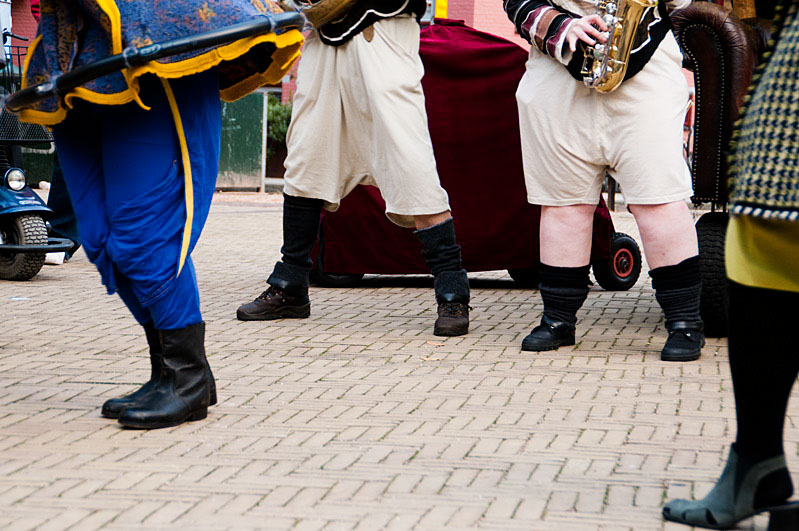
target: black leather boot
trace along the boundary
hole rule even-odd
[[[661,352],[661,361],[667,361],[683,362],[697,360],[701,355],[701,350],[705,343],[705,336],[703,330],[703,324],[701,320],[699,321],[668,321],[666,326],[669,333],[668,338]]]
[[[139,389],[128,395],[118,398],[108,400],[102,405],[101,414],[105,417],[115,419],[119,416],[120,412],[127,407],[135,406],[155,388],[161,373],[163,352],[158,331],[150,323],[143,326],[150,351],[151,371],[151,375],[149,381],[142,385]]]
[[[590,265],[574,267],[551,266],[540,262],[538,267],[540,279],[539,289],[544,305],[544,311],[541,321],[522,342],[522,351],[544,351],[555,350],[562,346],[570,346],[575,344],[577,313],[586,299],[589,291],[588,285],[589,281],[588,276]]]
[[[458,271],[441,271],[434,280],[434,286],[438,307],[438,316],[434,325],[434,335],[447,337],[464,335],[468,333],[469,325],[469,308],[470,291],[466,271],[462,269]]]
[[[307,289],[300,293],[293,296],[283,289],[271,286],[252,302],[241,306],[237,311],[237,318],[242,321],[271,320],[285,318],[308,318],[310,314],[310,302]]]
[[[310,316],[310,301],[308,296],[309,276],[313,263],[310,256],[318,237],[323,200],[297,197],[284,194],[283,215],[283,245],[281,249],[282,260],[276,263],[273,272],[266,282],[271,286],[254,300],[239,307],[237,313],[237,318],[242,321],[269,320],[284,318],[306,318]]]
[[[576,329],[575,325],[564,321],[553,320],[545,314],[542,318],[541,324],[535,327],[528,336],[525,337],[521,347],[523,351],[544,351],[555,350],[562,346],[570,346],[575,344],[575,333]]]
[[[201,322],[178,330],[163,330],[159,331],[163,348],[163,363],[159,379],[154,389],[139,404],[123,409],[119,416],[119,423],[129,428],[148,429],[161,428],[175,426],[187,421],[206,419],[211,396],[212,377],[205,354],[204,343],[205,322]]]
[[[434,284],[435,295],[438,306],[438,316],[434,325],[434,336],[460,336],[468,333],[469,325],[469,313],[470,289],[466,271],[462,268],[461,249],[457,243],[452,217],[440,224],[414,231],[423,247],[422,256],[435,277]]]

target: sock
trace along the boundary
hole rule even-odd
[[[414,231],[416,236],[422,244],[422,257],[435,277],[443,271],[462,271],[461,256],[461,249],[456,240],[453,218],[451,218],[439,224]]]
[[[701,318],[699,313],[701,289],[702,289],[698,255],[671,266],[664,266],[651,270],[649,274],[651,278],[656,298],[665,314],[667,330],[673,322],[682,321],[701,323]]]
[[[414,233],[422,244],[422,256],[435,277],[434,284],[436,299],[439,303],[444,302],[455,302],[468,303],[470,298],[470,291],[466,271],[462,268],[461,249],[456,240],[453,218],[451,218],[439,224],[414,231]]]
[[[281,249],[282,261],[277,263],[267,282],[271,285],[288,291],[307,292],[308,282],[308,275],[313,266],[310,256],[318,237],[323,200],[297,197],[284,194],[283,219],[283,234],[284,242]]]
[[[588,291],[590,265],[578,267],[563,267],[551,266],[541,263],[538,268],[539,278],[539,288],[544,304],[544,315],[555,321],[563,321],[573,325],[577,322],[576,314],[583,304],[587,297]]]

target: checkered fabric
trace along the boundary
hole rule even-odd
[[[749,101],[735,138],[730,175],[730,199],[733,213],[758,217],[799,221],[799,19],[796,5],[791,2],[772,52],[764,57],[764,66],[755,78]]]

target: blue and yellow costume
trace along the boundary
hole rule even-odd
[[[303,37],[297,30],[250,37],[223,46],[175,56],[93,80],[60,99],[51,98],[21,112],[21,120],[53,126],[57,147],[61,156],[88,257],[95,263],[110,294],[118,291],[139,322],[144,324],[152,318],[157,329],[175,329],[201,321],[190,255],[207,217],[217,173],[221,120],[219,98],[234,101],[262,85],[279,81],[298,56]],[[126,46],[142,46],[208,31],[281,11],[273,3],[261,0],[173,0],[169,2],[94,0],[44,0],[41,5],[41,22],[26,63],[24,84],[30,85],[48,81],[74,68],[122,52]]]
[[[96,266],[109,293],[117,292],[147,333],[154,367],[149,385],[165,379],[162,366],[170,366],[169,345],[202,347],[202,320],[194,268],[190,257],[207,217],[217,177],[221,126],[220,98],[234,101],[264,84],[279,82],[299,55],[304,36],[296,29],[245,38],[228,44],[170,57],[96,79],[61,97],[47,99],[19,113],[22,120],[52,126],[70,195],[73,201],[86,254]],[[144,0],[42,0],[38,33],[29,50],[23,82],[25,86],[46,82],[73,69],[122,52],[128,46],[138,47],[202,33],[282,11],[268,0],[172,0],[163,3]],[[204,417],[204,408],[217,399],[203,349],[201,359],[205,384],[194,382],[196,400],[183,397],[190,410],[153,418],[132,415],[124,422],[121,407],[131,408],[130,396],[102,411],[132,427],[159,427]],[[170,399],[163,396],[148,406],[151,412]]]

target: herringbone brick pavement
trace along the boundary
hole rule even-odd
[[[359,289],[312,289],[313,311],[311,319],[243,323],[234,319],[237,306],[259,294],[280,248],[281,206],[279,196],[217,196],[206,231],[194,255],[208,329],[207,350],[218,380],[220,401],[204,421],[158,431],[126,431],[98,414],[103,400],[128,392],[149,376],[143,334],[116,297],[107,297],[96,273],[82,253],[66,265],[46,268],[30,282],[0,284],[3,332],[0,336],[0,529],[316,529],[676,530],[684,527],[662,523],[659,510],[666,497],[704,495],[720,472],[734,431],[734,408],[724,340],[710,339],[699,362],[667,365],[658,359],[665,335],[662,318],[645,275],[630,292],[612,293],[594,287],[580,316],[578,346],[540,354],[522,353],[518,345],[543,310],[537,291],[518,289],[503,272],[473,274],[473,326],[469,336],[443,339],[431,335],[435,309],[429,277],[368,277]],[[785,429],[790,465],[798,471],[799,411],[793,406]],[[628,214],[616,212],[617,228],[636,235]],[[762,518],[744,529],[766,529]]]

